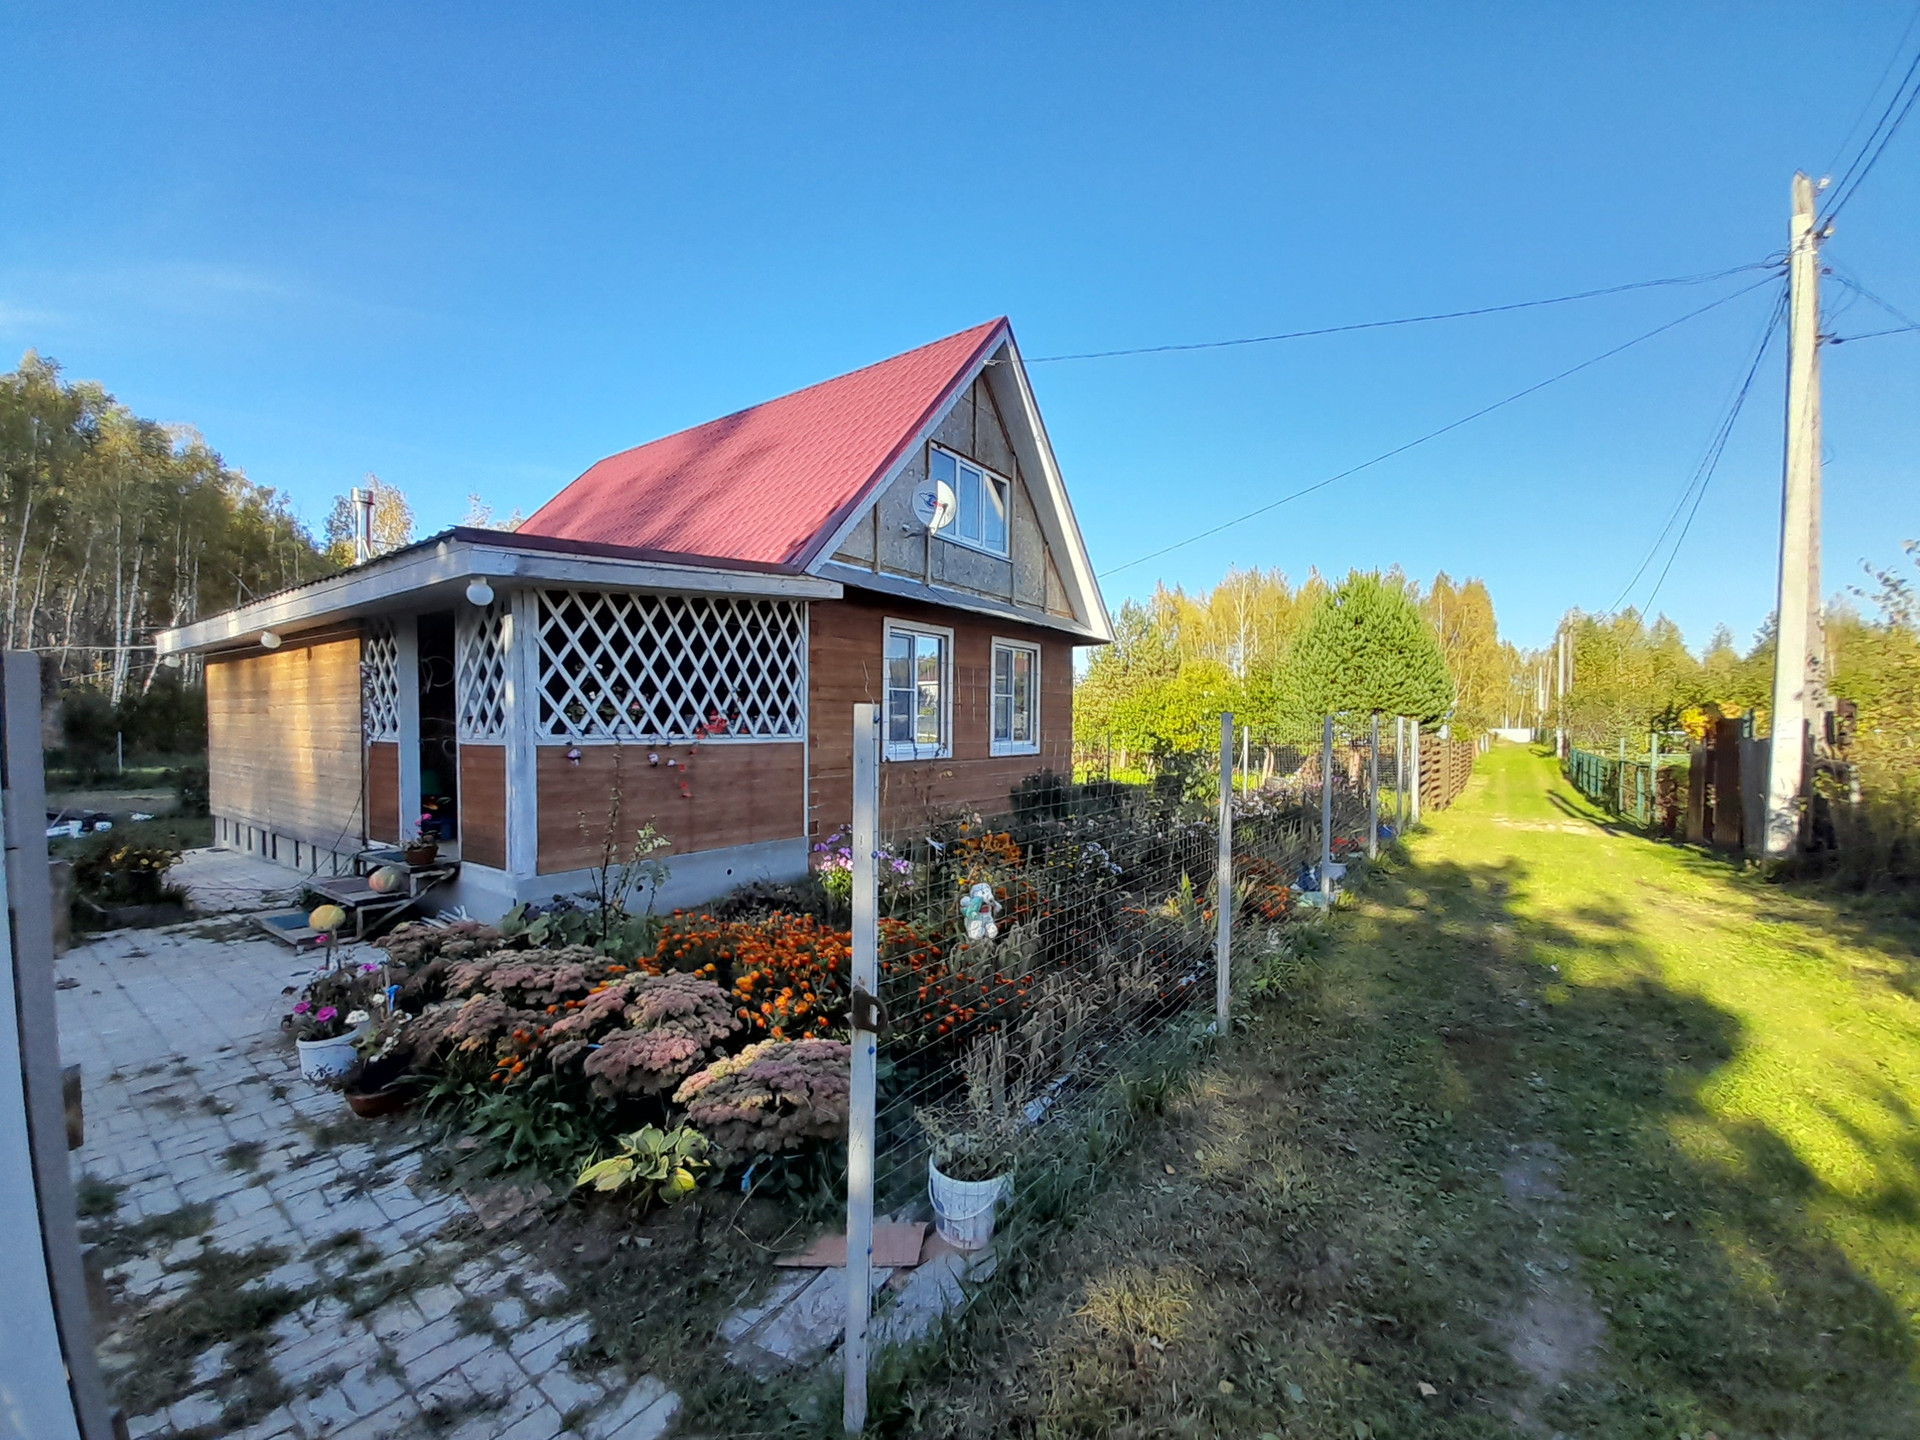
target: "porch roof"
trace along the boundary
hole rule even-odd
[[[262,630],[294,632],[375,614],[465,604],[464,589],[474,579],[691,594],[733,594],[833,600],[844,594],[841,583],[737,560],[708,564],[687,555],[664,558],[648,550],[457,526],[336,575],[277,592],[192,624],[160,631],[155,638],[158,654],[213,651],[254,643]]]

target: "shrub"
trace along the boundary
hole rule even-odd
[[[118,838],[110,832],[95,838],[73,861],[73,881],[78,894],[99,905],[151,904],[170,897],[165,881],[166,872],[180,859],[182,851],[174,844]]]
[[[619,1012],[627,1027],[607,1034],[588,1054],[583,1066],[596,1094],[609,1097],[624,1093],[654,1093],[673,1089],[699,1066],[723,1041],[741,1029],[741,1022],[732,1014],[726,994],[710,981],[687,975],[645,976],[603,993],[623,992],[629,1002]],[[568,1035],[553,1052],[553,1064],[562,1064],[587,1043]],[[560,1021],[552,1029],[561,1030],[568,1022]]]
[[[493,994],[516,1009],[539,1011],[568,1000],[583,997],[614,974],[624,973],[625,967],[609,962],[585,946],[571,946],[556,950],[497,951],[450,963],[445,982],[449,995]]]
[[[205,817],[210,813],[210,781],[208,768],[204,765],[182,765],[175,773],[176,809],[181,816]]]
[[[717,1061],[679,1085],[673,1100],[687,1107],[688,1119],[723,1149],[737,1155],[790,1153],[812,1140],[837,1140],[846,1134],[850,1083],[850,1047],[842,1042],[816,1039],[792,1041],[767,1040],[749,1046],[738,1055]]]
[[[387,953],[390,963],[411,973],[440,958],[457,961],[488,953],[502,947],[507,941],[500,929],[477,921],[459,920],[440,927],[414,921],[400,925],[379,943]]]
[[[68,763],[83,784],[101,778],[115,757],[118,731],[114,710],[107,696],[90,685],[77,685],[62,695],[61,708],[62,735]]]

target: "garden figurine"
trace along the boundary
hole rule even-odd
[[[981,882],[973,885],[962,897],[961,906],[966,937],[971,944],[998,938],[999,928],[995,917],[1001,908],[991,885]]]

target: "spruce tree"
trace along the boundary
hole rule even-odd
[[[1430,725],[1444,719],[1453,708],[1456,691],[1437,638],[1407,593],[1384,582],[1377,573],[1355,573],[1319,602],[1292,653],[1294,708],[1300,727],[1317,727],[1319,717],[1330,714],[1355,720],[1372,714],[1405,715]]]

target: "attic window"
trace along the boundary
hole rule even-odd
[[[948,484],[957,499],[957,511],[954,521],[940,533],[942,538],[1004,557],[1008,554],[1008,515],[1010,491],[1009,481],[948,451],[933,446],[928,457],[930,478]]]

